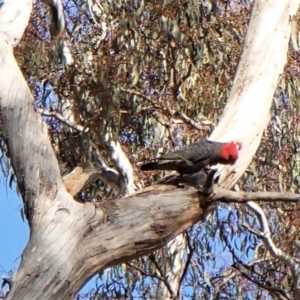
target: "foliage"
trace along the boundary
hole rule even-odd
[[[35,107],[53,113],[44,118],[49,127],[49,134],[58,159],[72,168],[87,159],[94,160],[94,149],[98,149],[111,167],[115,163],[107,154],[109,150],[105,140],[107,133],[120,142],[133,167],[137,187],[148,185],[158,177],[153,174],[139,172],[138,162],[208,135],[216,124],[228,97],[247,29],[251,7],[250,1],[196,1],[190,0],[166,1],[102,1],[97,14],[92,15],[84,1],[76,0],[64,0],[63,4],[67,25],[67,32],[56,40],[51,40],[48,29],[49,11],[39,0],[35,5],[30,23],[21,43],[15,50],[16,57],[35,97]],[[291,279],[285,266],[271,259],[257,238],[241,226],[244,221],[256,227],[255,218],[245,208],[233,206],[219,206],[204,224],[197,224],[184,234],[189,244],[185,256],[186,268],[181,283],[181,296],[185,299],[238,299],[238,295],[245,295],[244,299],[292,299]],[[299,150],[299,75],[297,43],[293,42],[288,57],[288,63],[278,85],[270,120],[257,155],[239,184],[240,189],[248,191],[265,190],[298,192],[300,161]],[[124,299],[133,296],[137,299],[155,299],[158,280],[167,280],[163,275],[165,249],[161,249],[154,254],[101,272],[96,290],[80,299]],[[298,259],[298,208],[294,205],[281,205],[275,204],[264,205],[277,245]],[[82,201],[106,201],[117,193],[100,181],[77,197]],[[61,54],[62,40],[69,46],[75,63],[68,65]],[[59,113],[75,125],[83,126],[79,130],[58,119],[55,113]]]

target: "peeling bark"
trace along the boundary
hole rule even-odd
[[[203,217],[203,211],[200,207],[196,189],[190,188],[186,189],[169,186],[156,186],[144,190],[132,196],[118,200],[109,201],[103,205],[83,204],[75,203],[69,196],[69,200],[62,203],[59,199],[66,199],[65,192],[61,189],[52,205],[44,216],[39,228],[32,231],[31,239],[22,257],[22,262],[20,268],[15,277],[15,283],[7,299],[72,299],[90,276],[103,269],[152,252],[160,247]]]

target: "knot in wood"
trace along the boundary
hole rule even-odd
[[[155,234],[156,234],[160,236],[164,233],[165,229],[165,226],[164,226],[160,224],[156,223],[151,225],[151,230],[155,232]]]

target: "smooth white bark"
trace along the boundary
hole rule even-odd
[[[299,0],[256,0],[254,5],[242,55],[238,66],[230,96],[220,121],[210,137],[211,140],[225,141],[229,141],[233,140],[242,142],[243,146],[240,152],[240,156],[234,167],[226,167],[221,174],[221,185],[226,188],[232,187],[238,180],[244,172],[250,163],[260,143],[261,137],[270,119],[270,108],[279,77],[282,72],[287,59],[287,53],[291,32],[291,19],[296,13],[299,6]]]
[[[19,42],[28,24],[34,0],[22,0],[21,5],[19,0],[5,0],[0,10],[0,34],[4,36],[1,39],[2,43],[4,41],[14,48]]]

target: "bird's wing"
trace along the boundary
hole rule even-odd
[[[159,160],[186,160],[194,162],[199,162],[208,159],[210,155],[210,146],[211,142],[207,141],[199,141],[201,142],[196,142],[191,144],[187,146],[169,153],[165,154],[164,154],[157,159]]]

